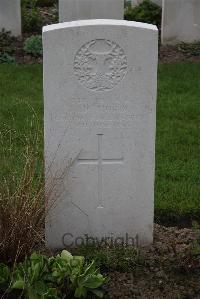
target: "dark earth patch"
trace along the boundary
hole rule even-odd
[[[107,298],[118,299],[138,298],[147,299],[152,298],[157,299],[200,298],[200,228],[188,229],[186,228],[180,229],[176,227],[166,227],[155,224],[154,233],[154,245],[139,250],[134,258],[133,248],[126,251],[115,247],[115,255],[118,250],[121,254],[121,260],[116,261],[116,256],[110,256],[110,252],[114,249],[108,248],[104,249],[98,248],[86,248],[78,249],[78,254],[84,254],[89,259],[94,258],[98,258],[98,263],[101,269],[110,279],[105,288],[107,294]],[[106,253],[109,258],[107,261],[103,255]]]

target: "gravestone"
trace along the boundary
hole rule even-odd
[[[132,7],[139,5],[141,2],[141,0],[131,0],[131,6],[134,6]]]
[[[11,34],[14,36],[20,36],[21,34],[21,5],[20,0],[0,0],[0,32],[3,28],[7,31],[11,31]]]
[[[131,6],[133,7],[138,5],[143,1],[141,0],[131,0]]]
[[[156,4],[161,7],[162,7],[162,0],[150,0],[155,4]]]
[[[131,4],[133,7],[138,5],[142,3],[144,1],[142,0],[131,0]],[[151,0],[151,2],[158,5],[158,6],[162,6],[162,0]]]
[[[49,247],[55,248],[87,242],[87,238],[100,241],[109,239],[114,242],[131,241],[141,244],[148,244],[152,242],[154,189],[154,171],[156,107],[157,61],[157,46],[158,36],[156,26],[148,24],[116,20],[86,20],[46,26],[43,30],[44,60],[44,83],[46,190],[48,189],[52,177],[57,183],[56,192],[60,197],[54,202],[58,195],[47,196],[47,205],[50,209],[46,222],[46,239]],[[71,163],[70,169],[66,167]]]
[[[59,0],[59,21],[61,22],[77,20],[92,19],[123,19],[124,17],[124,0],[69,0]]]
[[[163,0],[162,24],[162,31],[161,36],[162,44],[174,44],[182,42],[193,42],[196,40],[200,40],[200,0]]]

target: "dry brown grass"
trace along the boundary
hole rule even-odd
[[[31,252],[35,246],[43,241],[45,212],[44,199],[44,183],[43,174],[39,175],[36,171],[37,160],[32,149],[27,145],[23,171],[19,180],[16,176],[12,180],[12,187],[11,185],[11,181],[1,183],[0,190],[0,259],[9,262],[13,262],[20,259]]]
[[[34,130],[34,133],[30,131],[28,136],[20,136],[20,140],[23,145],[20,151],[16,153],[15,148],[12,144],[16,134],[12,132],[8,146],[5,140],[8,140],[6,131],[5,137],[1,132],[1,149],[4,154],[2,160],[7,168],[6,177],[0,181],[0,262],[13,263],[22,259],[29,254],[35,249],[44,249],[45,245],[44,231],[45,221],[45,217],[49,212],[49,210],[54,208],[59,199],[62,195],[63,190],[59,185],[63,180],[72,164],[66,165],[65,169],[53,178],[50,175],[51,172],[49,168],[46,172],[47,179],[45,188],[44,179],[44,172],[43,151],[41,151],[41,142],[43,133],[38,130]],[[20,168],[16,167],[13,161],[16,161],[16,163]]]

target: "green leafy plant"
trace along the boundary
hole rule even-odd
[[[192,223],[192,229],[196,230],[199,229],[200,229],[200,225],[198,221],[193,220]]]
[[[22,0],[22,7],[29,7],[29,8],[33,6],[34,4],[34,6],[43,7],[49,7],[54,5],[58,3],[58,0]]]
[[[73,257],[68,251],[62,251],[62,253],[61,254],[51,258],[49,260],[50,275],[49,274],[48,280],[58,284],[63,284],[65,278],[70,276],[71,271],[70,260],[74,258]]]
[[[85,263],[84,257],[80,256],[72,256],[67,250],[63,250],[61,254],[56,256],[55,258],[50,260],[50,265],[52,275],[52,279],[58,284],[60,284],[64,287],[65,283],[65,279],[68,278],[71,284],[70,288],[74,294],[75,298],[86,298],[88,293],[91,292],[97,296],[101,298],[103,297],[103,292],[99,288],[105,283],[106,279],[100,274],[99,269],[96,268],[94,261],[89,264]]]
[[[95,265],[93,260],[93,262],[87,265],[83,266],[79,268],[78,267],[79,271],[74,271],[71,277],[70,276],[73,285],[75,288],[75,297],[78,298],[84,297],[85,299],[87,296],[88,292],[92,292],[93,293],[97,296],[101,298],[103,297],[103,292],[98,288],[104,284],[105,282],[105,278],[100,274],[99,269],[96,269]]]
[[[12,36],[10,31],[7,31],[4,29],[3,28],[1,32],[0,30],[0,53],[5,52],[10,54],[14,52],[14,43],[16,40],[16,38]]]
[[[57,299],[57,290],[46,283],[45,278],[45,274],[46,276],[48,272],[47,263],[47,259],[45,256],[35,253],[33,253],[30,258],[25,258],[24,262],[19,264],[14,272],[14,277],[13,282],[10,289],[16,289],[23,290],[25,298],[30,299],[37,299],[44,298],[44,299],[48,298]]]
[[[7,265],[6,265],[2,263],[0,263],[0,288],[4,289],[8,288],[8,287],[10,280],[10,271]]]
[[[145,263],[145,261],[139,250],[131,246],[127,246],[119,245],[111,246],[105,247],[93,245],[88,245],[86,246],[81,246],[75,249],[75,253],[79,255],[84,255],[86,262],[94,260],[96,265],[100,268],[101,271],[110,271],[129,272],[133,272],[139,267],[143,266]]]
[[[32,56],[37,57],[41,56],[43,52],[42,45],[42,39],[41,35],[33,35],[25,40],[24,46],[24,50],[27,54],[31,54]]]
[[[23,31],[26,32],[41,32],[42,26],[42,18],[40,14],[40,12],[37,6],[36,7],[37,0],[33,0],[29,1],[30,0],[24,0],[22,3],[22,17]]]
[[[128,20],[142,22],[154,24],[158,26],[160,26],[161,22],[161,8],[157,5],[153,3],[149,0],[144,0],[142,3],[135,7],[128,6],[125,10],[125,19]]]
[[[12,55],[12,54],[14,51],[14,43],[16,39],[17,38],[15,38],[11,36],[11,32],[4,29],[2,29],[2,31],[0,33],[0,63],[13,63],[15,62],[15,58]]]
[[[131,0],[124,0],[124,6],[125,8],[130,7],[131,7]]]
[[[13,276],[11,284],[10,290],[22,290],[23,294],[26,299],[45,299],[49,298],[53,299],[57,299],[64,294],[73,294],[75,298],[87,298],[88,293],[92,293],[101,298],[102,298],[104,294],[100,287],[105,283],[106,279],[100,274],[99,269],[97,269],[93,261],[88,264],[86,264],[83,256],[73,256],[68,251],[64,250],[61,253],[54,257],[47,258],[46,256],[40,254],[34,253],[28,258],[26,257],[24,261],[18,264],[13,272]]]
[[[21,4],[22,8],[31,8],[36,6],[36,1],[38,0],[21,0]]]
[[[10,63],[8,64],[13,63],[15,62],[15,58],[7,53],[6,52],[2,53],[0,51],[0,63]]]
[[[36,3],[37,6],[42,7],[49,7],[54,5],[58,3],[58,0],[37,0]]]
[[[200,41],[197,41],[193,43],[186,43],[182,42],[178,47],[179,50],[189,56],[199,56],[200,54]]]
[[[195,256],[200,256],[200,238],[197,238],[196,240],[192,242],[191,249],[191,254]]]

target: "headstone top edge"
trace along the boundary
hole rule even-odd
[[[88,26],[93,25],[91,26],[106,25],[120,26],[131,27],[135,28],[151,30],[157,32],[158,30],[157,26],[156,25],[139,22],[122,20],[108,19],[92,19],[88,20],[82,20],[67,22],[60,23],[56,24],[48,25],[43,27],[43,33],[56,30],[68,28],[77,27],[81,27]]]

